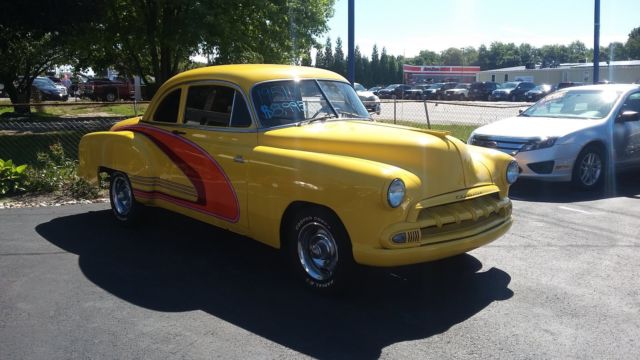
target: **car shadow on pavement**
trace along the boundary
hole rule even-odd
[[[617,174],[615,179],[607,186],[604,189],[596,191],[588,191],[577,189],[570,183],[562,183],[538,181],[525,179],[520,179],[511,187],[509,195],[511,199],[524,201],[558,203],[567,203],[596,200],[601,199],[619,197],[627,197],[640,199],[640,171],[634,171]]]
[[[345,293],[331,296],[320,296],[306,289],[288,274],[278,251],[252,240],[185,217],[158,209],[148,209],[146,222],[131,230],[115,226],[110,211],[98,211],[57,218],[37,226],[36,231],[52,244],[79,256],[79,268],[88,279],[111,294],[138,306],[157,311],[170,312],[201,310],[225,321],[296,351],[321,359],[379,358],[383,348],[399,342],[423,339],[443,332],[475,315],[494,302],[512,298],[513,292],[508,288],[511,278],[505,271],[493,268],[481,272],[482,264],[474,257],[467,254],[432,263],[394,269],[360,268],[361,280]]]

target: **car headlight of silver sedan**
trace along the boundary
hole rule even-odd
[[[548,137],[538,140],[529,142],[523,145],[523,147],[519,150],[520,152],[536,150],[547,148],[553,146],[558,138],[556,137]]]
[[[406,192],[406,188],[404,183],[401,179],[395,178],[391,183],[388,189],[387,194],[387,200],[389,204],[392,208],[396,208],[401,204],[404,199]]]
[[[516,182],[519,176],[520,169],[519,168],[518,163],[514,160],[512,160],[507,167],[506,174],[506,179],[509,184],[512,184]]]

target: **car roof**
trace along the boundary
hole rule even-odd
[[[167,89],[185,82],[204,80],[217,80],[226,81],[237,84],[248,92],[257,83],[265,81],[298,79],[315,78],[342,81],[347,82],[345,78],[333,72],[317,68],[300,66],[269,64],[240,64],[236,65],[223,65],[204,67],[183,72],[166,81],[159,90],[159,94]]]
[[[561,90],[572,91],[595,90],[610,90],[621,91],[626,92],[627,91],[640,89],[640,84],[597,84],[593,85],[588,85],[568,87]]]

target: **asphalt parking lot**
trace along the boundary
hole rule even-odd
[[[507,235],[493,243],[460,257],[424,265],[394,269],[365,269],[363,279],[342,296],[319,297],[300,288],[280,264],[277,252],[260,244],[187,218],[158,210],[150,211],[145,226],[127,230],[115,225],[106,204],[0,210],[0,354],[1,359],[150,358],[296,359],[300,358],[343,359],[389,358],[394,359],[492,358],[509,359],[636,359],[640,349],[640,185],[638,172],[621,176],[607,194],[578,193],[566,185],[519,181],[512,189],[515,224]]]

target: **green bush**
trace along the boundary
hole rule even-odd
[[[5,160],[0,159],[0,197],[21,192],[26,190],[25,186],[27,182],[27,175],[25,171],[27,169],[27,165],[15,166],[11,160],[3,161]]]
[[[99,196],[100,189],[81,178],[77,176],[77,172],[78,162],[65,156],[64,149],[60,143],[49,146],[49,152],[41,152],[37,154],[37,166],[29,168],[27,172],[29,181],[27,190],[32,192],[41,193],[58,193],[69,196],[76,199],[92,199]]]

